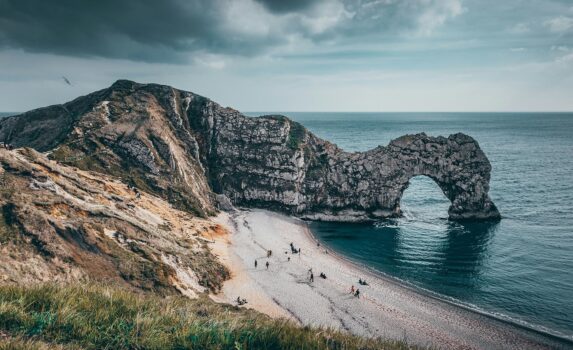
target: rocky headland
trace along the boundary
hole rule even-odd
[[[0,121],[0,141],[19,147],[30,147],[49,154],[50,158],[61,163],[118,177],[130,185],[165,199],[179,209],[204,217],[214,214],[218,206],[230,202],[237,206],[269,209],[308,219],[340,221],[364,221],[401,215],[400,200],[412,177],[422,175],[432,178],[450,200],[449,218],[453,220],[481,220],[500,219],[500,214],[488,195],[491,165],[476,141],[467,135],[457,134],[447,137],[432,137],[424,134],[406,135],[367,152],[346,153],[335,145],[315,136],[301,125],[283,116],[248,117],[231,108],[225,108],[204,97],[167,86],[120,80],[108,88],[76,99],[68,103],[38,109]]]

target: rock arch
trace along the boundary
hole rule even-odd
[[[329,161],[329,173],[326,179],[327,192],[332,195],[317,201],[325,207],[321,210],[329,215],[307,215],[311,218],[336,220],[336,215],[348,219],[370,219],[401,216],[400,201],[411,178],[421,175],[431,178],[440,188],[451,203],[448,213],[450,220],[471,220],[500,219],[500,214],[488,195],[491,166],[487,158],[474,139],[466,135],[460,133],[447,137],[432,137],[422,134],[406,135],[392,141],[385,147],[380,146],[370,151],[359,153],[333,152]]]

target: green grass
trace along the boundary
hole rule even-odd
[[[32,287],[0,286],[0,349],[45,349],[49,348],[72,349],[231,349],[235,350],[264,349],[411,349],[405,343],[360,338],[328,329],[300,327],[289,321],[272,319],[255,311],[242,309],[229,305],[215,303],[205,296],[192,300],[181,297],[162,298],[148,294],[140,294],[117,288],[96,286],[68,286],[45,285]]]

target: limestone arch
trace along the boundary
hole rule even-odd
[[[422,133],[414,135],[407,135],[394,140],[386,147],[380,148],[380,152],[391,159],[391,163],[397,170],[395,174],[391,174],[390,181],[398,190],[394,192],[393,203],[390,205],[396,215],[401,215],[399,204],[404,192],[408,186],[410,180],[417,176],[425,176],[433,180],[451,202],[448,212],[448,217],[453,220],[500,219],[499,211],[488,196],[491,168],[491,164],[475,140],[465,134],[455,134],[448,137],[432,137]],[[382,163],[380,168],[384,168],[389,165]]]

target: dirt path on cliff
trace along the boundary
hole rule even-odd
[[[375,275],[330,253],[325,253],[325,248],[317,246],[304,222],[281,215],[261,210],[253,210],[221,215],[217,220],[226,225],[230,233],[224,246],[217,249],[224,262],[232,267],[235,278],[228,282],[219,299],[232,302],[239,296],[249,299],[247,306],[274,316],[287,316],[305,325],[327,326],[345,330],[363,336],[405,340],[413,344],[450,349],[540,349],[573,348],[568,344],[454,305],[421,294],[390,279]],[[361,290],[360,299],[350,295],[351,285]],[[290,242],[301,249],[301,254],[291,254]],[[366,278],[370,286],[360,286],[357,282],[359,278]],[[314,282],[309,281],[309,271],[312,267]],[[327,279],[319,278],[321,272],[326,273]],[[272,250],[272,257],[266,258],[268,250]],[[258,268],[254,266],[254,259],[258,259]],[[269,261],[269,269],[264,265]]]

